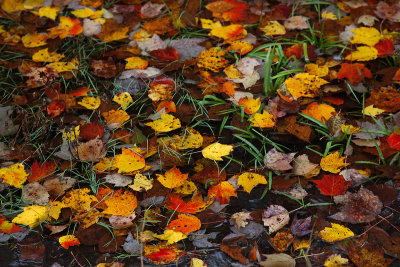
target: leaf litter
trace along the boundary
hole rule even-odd
[[[7,265],[13,265],[10,255],[21,254],[21,265],[32,259],[40,265],[69,265],[126,266],[174,264],[185,266],[217,266],[221,265],[270,266],[314,265],[319,266],[388,266],[399,262],[398,248],[400,228],[398,190],[400,185],[399,58],[400,7],[398,2],[375,0],[312,2],[219,0],[215,1],[146,1],[134,0],[112,1],[52,1],[4,0],[0,5],[2,10],[0,30],[2,85],[0,115],[0,190],[2,201],[0,220],[0,239],[5,243],[0,258]]]

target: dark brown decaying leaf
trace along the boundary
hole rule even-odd
[[[355,224],[360,223],[365,223],[373,221],[380,213],[383,206],[382,203],[376,195],[375,195],[369,190],[363,187],[361,187],[357,193],[351,193],[347,192],[345,195],[335,196],[334,199],[335,203],[342,204],[341,211],[330,216],[331,219],[335,219],[343,222],[347,222]]]

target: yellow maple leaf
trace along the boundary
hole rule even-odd
[[[106,206],[106,207],[103,211],[103,213],[111,215],[123,216],[127,216],[133,213],[137,207],[138,204],[137,199],[133,192],[132,192],[128,190],[122,191],[118,190],[107,196],[104,201]]]
[[[226,41],[231,41],[243,38],[247,35],[247,31],[244,29],[242,25],[238,24],[230,24],[232,25],[224,26],[216,26],[212,28],[209,34],[211,36],[213,36],[221,38],[225,40]]]
[[[299,97],[315,97],[319,95],[321,86],[328,83],[327,81],[315,75],[312,75],[308,73],[297,73],[294,77],[290,77],[284,81],[287,92],[288,90],[296,101]]]
[[[46,39],[47,41],[47,36],[46,34],[28,33],[21,38],[22,42],[25,47],[30,48],[39,47],[47,44]]]
[[[341,126],[341,130],[344,134],[345,133],[349,135],[351,134],[358,133],[360,131],[360,127],[354,127],[356,126],[343,124]]]
[[[256,186],[260,184],[267,184],[267,180],[266,180],[265,176],[256,173],[246,172],[239,175],[238,180],[238,185],[241,185],[246,192],[250,193],[252,189]]]
[[[48,207],[44,206],[36,205],[31,205],[33,206],[24,207],[24,208],[23,212],[18,215],[12,221],[13,223],[24,224],[22,225],[27,225],[31,228],[34,228],[38,226],[44,221],[48,218]]]
[[[47,6],[45,7],[41,7],[38,11],[39,16],[42,17],[46,17],[54,21],[56,19],[57,15],[60,10],[60,8],[58,7]]]
[[[74,59],[69,62],[53,62],[49,64],[45,65],[48,67],[54,68],[58,73],[70,71],[77,70],[79,67],[79,61],[76,59]]]
[[[89,195],[90,189],[86,188],[81,188],[83,189],[74,189],[70,191],[63,197],[61,202],[66,206],[64,207],[69,207],[79,213],[83,213],[89,211],[91,208],[91,203],[95,201],[98,202],[97,198],[93,195]]]
[[[270,128],[274,127],[276,119],[272,114],[264,110],[263,109],[263,113],[255,113],[254,115],[250,120],[250,122],[254,123],[250,126],[256,127],[265,128]]]
[[[340,172],[340,170],[350,164],[345,162],[345,157],[340,157],[340,152],[336,151],[338,152],[336,152],[329,154],[321,159],[320,165],[322,169],[322,170],[327,171],[332,173],[336,173]]]
[[[100,106],[101,102],[101,101],[100,97],[96,97],[87,96],[83,97],[81,101],[78,102],[78,104],[79,104],[90,110],[94,110],[98,108]]]
[[[17,163],[7,168],[1,168],[0,171],[0,177],[3,181],[3,183],[7,183],[17,188],[22,188],[22,184],[27,180],[28,175],[25,171],[23,164],[19,163]]]
[[[350,42],[353,44],[363,44],[372,47],[379,42],[382,37],[380,33],[376,28],[372,27],[360,27],[353,30],[352,31],[354,34]]]
[[[370,105],[370,106],[365,107],[363,111],[363,114],[374,117],[381,114],[385,112],[385,110],[377,108],[374,107],[374,105]]]
[[[165,230],[163,234],[157,235],[152,235],[155,237],[162,240],[167,240],[167,245],[170,245],[179,241],[187,238],[187,236],[181,232],[179,232],[171,230]]]
[[[282,35],[286,34],[286,30],[284,26],[277,21],[268,21],[266,25],[265,26],[260,28],[261,32],[262,30],[266,36],[275,35]]]
[[[153,186],[153,179],[149,178],[143,174],[137,173],[135,176],[133,184],[128,186],[133,190],[136,191],[150,190]]]
[[[332,254],[326,259],[324,263],[324,267],[335,267],[348,266],[349,261],[348,260],[347,258],[343,258],[340,254]]]
[[[350,54],[345,57],[345,60],[362,61],[368,61],[376,59],[378,56],[378,51],[376,48],[367,46],[359,46],[356,51],[351,52]]]
[[[180,170],[175,167],[174,167],[169,170],[163,175],[159,174],[156,174],[158,180],[164,187],[172,189],[180,186],[184,184],[188,177],[188,174],[184,174],[180,172]]]
[[[146,123],[144,125],[149,126],[158,133],[165,132],[169,132],[173,130],[177,129],[181,127],[181,123],[179,119],[174,117],[173,115],[167,114],[161,114],[161,119],[156,120],[152,122]]]
[[[127,58],[124,60],[128,62],[127,63],[125,66],[125,69],[129,70],[130,69],[146,69],[148,65],[148,61],[136,56],[134,56],[132,57]]]
[[[113,125],[112,129],[120,127],[123,123],[130,119],[130,116],[123,110],[110,110],[106,112],[101,113],[103,114],[102,115],[106,120],[109,127],[112,125]]]
[[[202,152],[203,157],[206,158],[213,160],[219,161],[223,161],[222,156],[226,156],[233,151],[233,146],[231,145],[225,145],[217,142],[212,144],[211,144],[203,149]]]
[[[62,202],[58,201],[54,201],[50,203],[48,209],[48,213],[49,217],[53,218],[54,220],[58,220],[62,208],[66,208],[67,206]]]
[[[113,159],[112,166],[117,169],[118,169],[118,173],[131,173],[131,172],[139,170],[145,167],[145,160],[137,153],[127,148],[122,148],[122,153],[115,156],[114,161]]]
[[[74,16],[81,18],[87,18],[95,14],[95,11],[89,8],[86,7],[82,9],[78,9],[71,12]]]
[[[232,64],[227,67],[227,68],[224,69],[224,73],[226,74],[228,78],[233,79],[241,79],[242,77],[242,75],[234,64]]]
[[[327,75],[328,75],[329,71],[329,67],[325,64],[321,66],[313,63],[310,63],[305,65],[306,72],[312,75],[315,75],[319,77],[323,77]]]
[[[330,223],[332,227],[326,227],[322,230],[320,231],[318,235],[324,240],[328,242],[334,242],[338,241],[354,236],[354,233],[348,228],[339,224],[334,223]]]
[[[46,48],[41,50],[40,50],[32,55],[32,60],[36,62],[56,62],[64,58],[64,55],[53,52],[49,53],[48,48]]]
[[[180,194],[187,195],[191,194],[198,189],[194,182],[187,180],[186,180],[183,185],[182,185],[178,187],[174,188],[174,192]]]
[[[113,98],[113,101],[119,104],[120,104],[121,108],[124,109],[128,108],[128,107],[132,102],[133,104],[133,100],[131,96],[128,92],[122,92],[124,93],[120,93],[116,94]]]

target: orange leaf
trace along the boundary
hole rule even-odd
[[[220,183],[211,187],[208,192],[208,199],[215,198],[219,200],[221,204],[228,204],[230,201],[230,199],[233,195],[233,197],[237,197],[236,189],[228,182],[224,181]]]
[[[136,152],[130,149],[126,148],[122,148],[122,153],[115,156],[114,161],[113,159],[112,165],[113,167],[118,169],[118,173],[130,173],[141,169],[145,167],[145,160]]]
[[[67,249],[71,246],[79,245],[80,243],[80,241],[73,235],[66,235],[61,237],[60,236],[59,241],[60,245],[64,248]]]
[[[320,104],[316,102],[313,102],[306,107],[306,109],[302,110],[302,113],[310,116],[324,123],[328,121],[333,115],[335,113],[335,109],[331,106],[326,104]]]
[[[180,196],[176,194],[171,194],[173,195],[168,196],[166,200],[166,206],[168,209],[176,211],[176,212],[193,214],[202,211],[207,204],[202,199],[201,195],[196,195],[188,202],[183,201],[183,200]]]
[[[103,112],[102,115],[106,120],[108,126],[112,125],[112,128],[116,128],[120,127],[123,123],[130,119],[130,116],[123,110],[111,110],[107,112]]]
[[[0,233],[5,233],[10,234],[22,231],[24,230],[15,224],[10,222],[3,217],[1,217],[0,220]]]
[[[137,199],[133,192],[126,190],[122,191],[122,189],[115,191],[110,190],[112,189],[106,188],[100,188],[96,197],[99,201],[99,203],[96,207],[103,209],[103,213],[113,215],[126,216],[132,214],[135,210],[138,204]]]
[[[201,227],[201,221],[195,216],[191,215],[179,214],[177,219],[170,222],[166,229],[168,229],[176,231],[181,232],[186,235],[191,232],[198,231]]]
[[[65,110],[66,106],[65,102],[63,101],[54,101],[49,104],[49,105],[42,109],[45,110],[46,110],[50,118],[54,118],[60,115]]]
[[[351,84],[355,85],[361,82],[363,78],[372,78],[372,74],[370,71],[364,64],[360,63],[351,63],[353,64],[346,63],[342,63],[340,69],[338,73],[338,78],[340,79],[347,78],[350,82]]]
[[[180,172],[180,170],[175,167],[173,167],[165,173],[165,175],[156,174],[158,180],[164,187],[172,189],[173,188],[178,187],[184,184],[188,177],[188,174],[184,174]]]
[[[179,59],[179,55],[178,51],[174,50],[176,49],[172,47],[168,47],[165,49],[160,49],[151,51],[149,54],[153,57],[163,62],[174,61]]]
[[[284,252],[290,245],[293,241],[294,239],[293,235],[291,233],[290,229],[286,229],[288,230],[282,232],[278,232],[275,236],[275,237],[268,238],[269,241],[273,247],[273,248],[279,252]]]
[[[261,105],[261,103],[260,98],[255,99],[253,98],[244,97],[239,100],[238,104],[244,106],[244,111],[248,114],[253,114],[257,112]]]
[[[176,106],[174,102],[170,100],[162,100],[158,105],[156,110],[157,112],[164,108],[166,114],[171,113],[171,112],[174,113],[176,112]]]
[[[338,152],[336,152],[329,154],[321,159],[320,165],[322,169],[322,170],[327,171],[332,173],[336,173],[340,172],[340,170],[350,164],[345,162],[345,157],[340,157],[340,152],[336,151]]]
[[[167,245],[164,243],[158,243],[156,246],[144,245],[144,256],[151,260],[154,263],[158,265],[164,264],[168,264],[172,262],[177,261],[185,252],[181,250],[178,249],[178,245],[177,244]]]
[[[57,166],[54,162],[50,161],[46,161],[40,165],[39,164],[37,160],[31,165],[31,174],[28,179],[28,180],[30,183],[34,182],[38,182],[42,180],[50,175],[56,170]]]
[[[384,56],[389,55],[393,52],[395,48],[391,40],[389,39],[385,39],[375,44],[374,48],[375,47],[378,51],[378,56]]]

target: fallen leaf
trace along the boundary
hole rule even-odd
[[[324,175],[322,179],[320,180],[312,180],[317,186],[317,187],[321,192],[323,195],[334,196],[339,195],[343,195],[346,191],[348,187],[352,184],[352,181],[346,181],[342,175]]]
[[[268,240],[274,249],[279,252],[283,252],[290,246],[294,239],[293,235],[291,234],[290,229],[285,230],[287,231],[279,232],[273,237],[268,238]]]
[[[324,267],[334,267],[347,266],[349,262],[347,258],[343,258],[340,254],[332,254],[326,259],[324,263]]]
[[[372,105],[365,107],[363,111],[363,114],[365,114],[369,116],[374,117],[381,114],[385,112],[385,110],[377,108],[376,108]]]
[[[180,120],[169,114],[161,114],[161,119],[156,120],[152,122],[146,123],[144,124],[148,126],[149,126],[158,133],[164,132],[168,132],[179,128],[181,127],[181,123]]]
[[[256,186],[260,184],[267,184],[267,180],[266,180],[265,176],[255,173],[246,172],[239,175],[238,180],[238,185],[241,185],[246,192],[250,193],[252,189]]]
[[[31,173],[29,177],[28,176],[28,180],[30,183],[34,182],[38,182],[46,178],[52,174],[54,173],[57,168],[57,166],[54,162],[50,161],[46,161],[39,165],[38,161],[36,160],[31,166]]]
[[[17,163],[7,168],[1,168],[0,171],[0,177],[3,181],[3,183],[7,183],[17,188],[22,188],[22,184],[27,180],[28,176],[28,175],[25,171],[24,167],[22,163]]]
[[[278,253],[276,254],[264,254],[262,255],[266,257],[266,260],[261,261],[260,264],[261,266],[266,267],[295,267],[296,265],[296,261],[290,255],[283,253]]]
[[[340,170],[350,164],[345,162],[345,157],[340,157],[340,152],[333,152],[335,153],[331,153],[321,159],[320,165],[322,169],[322,170],[327,171],[332,173],[336,173],[340,172]]]
[[[216,142],[206,147],[202,150],[202,154],[204,158],[208,158],[209,159],[219,161],[223,161],[222,156],[226,156],[230,154],[233,150],[233,146],[231,145],[226,145]]]
[[[71,246],[80,245],[78,238],[73,235],[65,235],[60,237],[59,240],[60,245],[65,249],[67,249]]]
[[[201,222],[196,216],[192,215],[179,214],[177,219],[171,221],[166,228],[166,229],[175,231],[180,232],[181,232],[185,235],[198,230],[201,228]]]
[[[252,218],[250,214],[250,212],[239,212],[235,213],[231,216],[230,223],[234,225],[237,228],[241,228],[245,227],[249,222],[246,220],[251,220]]]
[[[187,238],[187,236],[181,232],[179,232],[171,230],[165,230],[163,234],[159,235],[154,235],[154,237],[155,237],[162,240],[167,240],[167,245],[170,245],[179,241]]]
[[[48,207],[37,205],[34,205],[26,207],[23,208],[23,212],[17,215],[12,221],[14,223],[20,224],[27,225],[32,229],[38,226],[48,218]]]
[[[249,120],[252,122],[252,126],[254,127],[267,128],[271,128],[275,126],[275,124],[276,118],[270,113],[264,110],[263,109],[263,113],[255,113],[254,116]]]
[[[334,223],[330,223],[332,227],[326,227],[317,234],[324,240],[328,242],[333,242],[340,241],[347,238],[354,236],[354,233],[348,228],[339,224]]]
[[[172,189],[180,186],[184,184],[188,177],[188,174],[184,174],[180,172],[180,170],[175,167],[174,167],[170,169],[163,175],[159,174],[156,174],[158,180],[164,187]]]
[[[151,260],[154,263],[159,265],[162,264],[168,264],[172,262],[177,261],[183,254],[184,256],[184,251],[178,249],[178,246],[173,244],[172,245],[168,245],[165,243],[159,243],[156,245],[144,245],[144,256]]]
[[[264,212],[262,216],[262,220],[265,226],[269,227],[268,228],[268,233],[271,234],[281,229],[287,224],[288,224],[290,219],[288,211],[282,206],[278,205],[270,205]]]
[[[292,161],[294,157],[295,153],[291,153],[287,154],[280,152],[275,148],[269,150],[265,156],[264,161],[266,167],[272,170],[283,171],[288,170],[293,168],[290,164]]]
[[[227,204],[230,202],[230,198],[233,197],[237,197],[236,189],[228,182],[224,181],[220,183],[212,186],[208,191],[208,198],[211,199],[215,197],[215,198],[219,200],[221,204]]]

